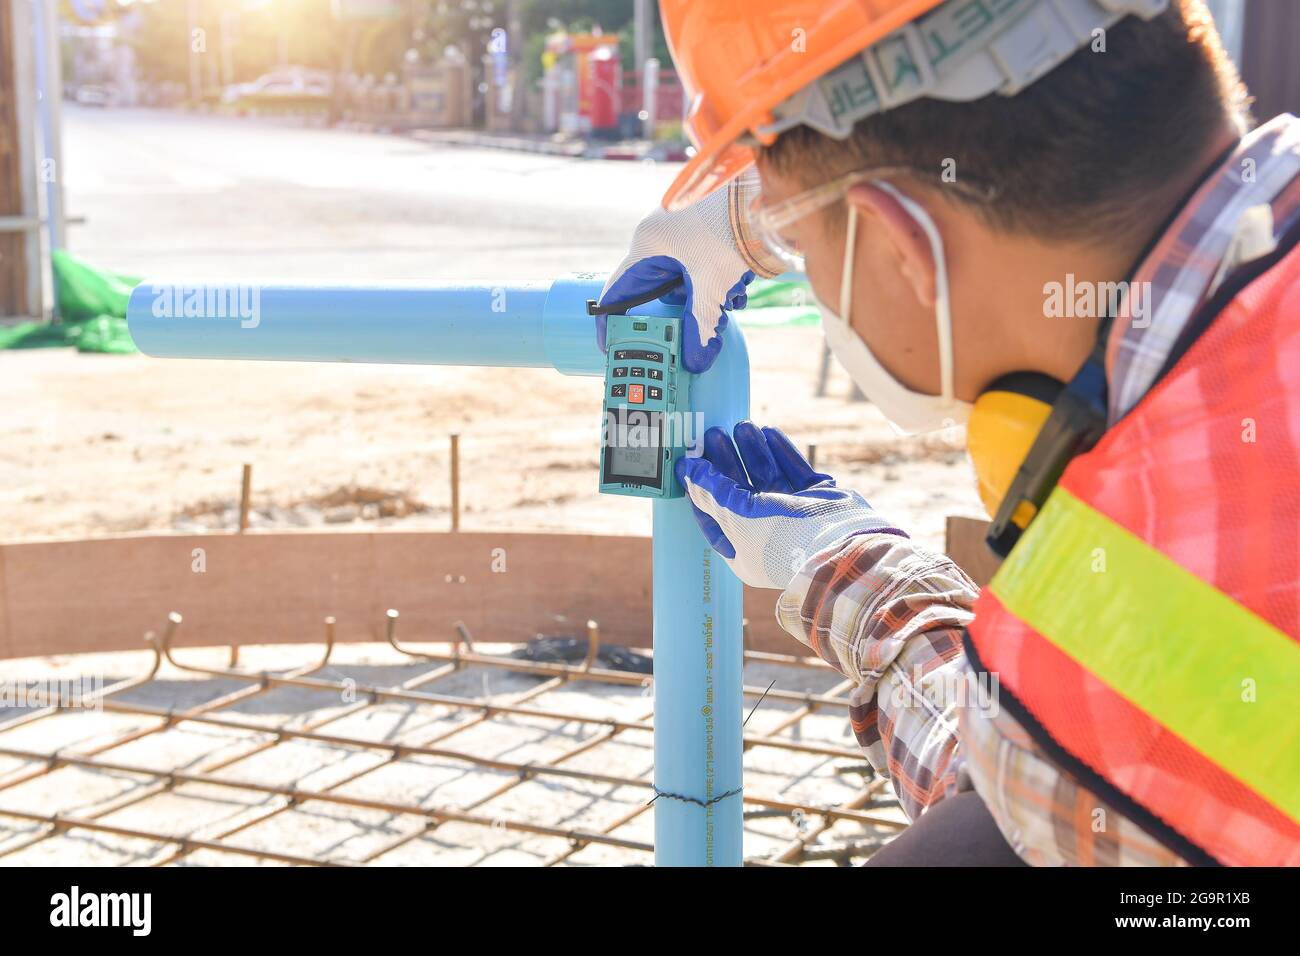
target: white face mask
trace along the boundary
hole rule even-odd
[[[875,186],[892,195],[924,230],[929,240],[935,265],[936,311],[942,394],[932,395],[911,390],[887,371],[864,342],[849,326],[857,225],[856,208],[848,202],[848,223],[840,293],[840,310],[837,314],[818,301],[824,318],[823,327],[830,348],[858,386],[898,430],[906,434],[919,434],[966,423],[972,404],[956,399],[954,392],[952,329],[947,270],[942,240],[932,219],[924,209],[885,182],[875,182]]]

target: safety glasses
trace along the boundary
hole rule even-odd
[[[842,199],[849,189],[861,183],[883,180],[892,176],[906,175],[912,178],[924,178],[915,169],[894,166],[855,171],[776,203],[766,204],[761,190],[754,196],[749,209],[749,221],[755,233],[767,249],[794,271],[804,271],[804,254],[797,241],[788,235],[789,228],[806,217]],[[991,188],[971,186],[963,183],[947,181],[936,175],[933,180],[943,188],[954,189],[968,199],[986,203],[993,200],[996,191]]]

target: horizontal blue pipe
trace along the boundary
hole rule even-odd
[[[135,343],[146,354],[160,357],[419,364],[530,366],[548,365],[543,348],[543,311],[549,283],[531,283],[508,286],[454,284],[407,286],[156,283],[145,281],[133,291],[128,308],[128,326]]]

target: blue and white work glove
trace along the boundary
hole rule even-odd
[[[607,306],[636,301],[671,279],[682,277],[684,284],[659,298],[670,305],[683,305],[682,363],[688,372],[700,373],[711,367],[721,349],[728,311],[746,307],[747,287],[756,275],[770,278],[782,272],[782,263],[751,235],[747,215],[758,186],[757,176],[751,172],[714,191],[694,204],[674,213],[658,208],[637,225],[628,254],[610,276],[602,292],[599,305]],[[597,340],[602,352],[606,349],[606,317],[600,314],[597,318]]]
[[[752,587],[786,589],[797,571],[816,553],[860,532],[886,532],[907,536],[878,515],[858,493],[836,487],[833,477],[816,471],[781,431],[769,427],[760,429],[747,420],[734,426],[734,444],[723,428],[709,428],[704,437],[702,457],[684,457],[677,462],[676,475],[690,499],[697,522],[708,541],[744,583]]]

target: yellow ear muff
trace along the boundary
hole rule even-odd
[[[967,444],[975,469],[980,497],[989,515],[995,514],[1064,387],[1064,383],[1040,373],[1020,372],[1003,376],[979,396],[972,410],[967,427]]]

